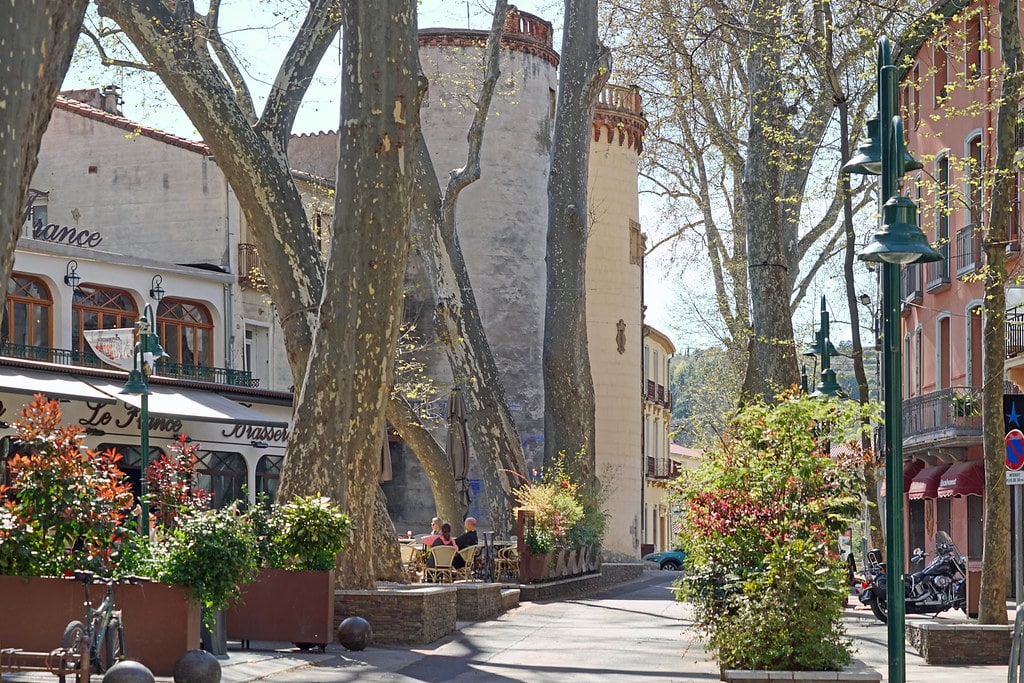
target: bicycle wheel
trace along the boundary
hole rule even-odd
[[[104,670],[108,670],[125,656],[124,637],[123,627],[118,617],[111,617],[108,623],[105,634],[103,645],[103,660]]]
[[[73,653],[82,654],[84,645],[86,652],[88,649],[88,640],[83,637],[87,635],[85,626],[81,621],[73,620],[66,627],[62,636],[61,647]]]

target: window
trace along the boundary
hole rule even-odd
[[[951,527],[950,498],[941,498],[935,500],[936,510],[936,530],[951,534]]]
[[[4,341],[17,345],[44,347],[51,346],[51,325],[53,302],[48,288],[42,280],[33,276],[14,273],[9,280],[5,314],[0,329],[0,336]]]
[[[270,344],[269,340],[270,328],[264,325],[251,324],[247,322],[245,326],[244,337],[244,369],[250,373],[252,379],[257,382],[256,386],[269,387],[270,373],[270,356],[269,352]]]
[[[948,243],[949,233],[950,195],[950,183],[949,160],[948,156],[944,156],[938,160],[937,176],[938,186],[938,199],[936,207],[937,212],[936,221],[936,232],[935,237],[936,241],[943,245]]]
[[[212,342],[213,326],[211,316],[207,308],[200,304],[181,299],[166,298],[160,302],[157,313],[157,332],[163,348],[169,355],[168,362],[188,366],[200,366],[211,367],[213,363],[213,346]]]
[[[968,310],[968,359],[968,382],[970,386],[980,388],[982,384],[982,365],[983,353],[982,349],[983,329],[982,308],[977,305]]]
[[[982,174],[983,164],[981,140],[981,135],[979,134],[968,141],[967,145],[968,159],[967,182],[966,192],[968,207],[968,223],[980,228],[982,219],[983,178]]]
[[[109,450],[114,450],[122,456],[121,460],[117,463],[118,468],[127,476],[131,483],[135,497],[141,496],[141,479],[142,473],[141,452],[141,446],[137,444],[111,443],[101,443],[94,449],[100,452],[105,452]],[[150,446],[148,464],[153,462],[163,456],[163,451],[158,447]]]
[[[969,495],[967,497],[968,542],[967,555],[969,559],[982,559],[983,545],[983,502],[981,496]]]
[[[947,73],[947,56],[944,48],[937,46],[933,48],[934,60],[933,86],[934,100],[934,104],[936,108],[940,108],[947,93],[948,78]]]
[[[630,219],[629,223],[630,251],[630,263],[633,265],[642,265],[644,253],[644,239],[641,230],[641,225],[636,221]]]
[[[269,504],[274,501],[278,487],[280,475],[283,464],[283,456],[279,455],[272,455],[268,454],[260,457],[256,467],[256,495],[265,494]]]
[[[965,79],[968,83],[980,77],[981,73],[982,55],[982,27],[980,15],[976,15],[967,20],[966,29],[966,68]]]
[[[138,314],[135,302],[128,292],[116,289],[98,287],[84,283],[75,290],[72,309],[72,350],[92,353],[82,333],[87,330],[93,330],[134,327]]]
[[[952,368],[951,365],[951,349],[950,344],[951,336],[950,331],[951,319],[947,314],[938,321],[937,340],[937,345],[936,352],[937,356],[936,373],[936,380],[935,384],[937,389],[944,389],[950,386]]]
[[[239,453],[209,451],[199,453],[199,461],[197,465],[199,486],[207,490],[211,495],[211,505],[216,508],[221,508],[235,501],[247,502],[244,490],[247,480],[247,469],[245,461]]]
[[[915,331],[914,338],[913,373],[912,383],[913,381],[912,395],[920,396],[922,392],[922,359],[923,355],[922,338],[922,330],[919,326]]]

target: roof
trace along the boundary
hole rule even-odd
[[[646,337],[650,337],[655,341],[660,344],[666,349],[670,355],[676,353],[676,348],[670,338],[664,333],[650,325],[644,323],[643,328],[643,335]]]
[[[122,116],[116,115],[59,94],[54,107],[129,131],[133,133],[204,155],[210,155],[210,149],[202,142],[193,141],[134,122]]]

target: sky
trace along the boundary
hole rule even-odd
[[[293,1],[255,3],[250,0],[223,0],[221,28],[224,40],[236,46],[236,53],[249,56],[250,61],[242,65],[259,108],[272,82],[282,56],[294,33],[294,25],[273,9]],[[76,59],[62,89],[97,87],[113,83],[121,88],[123,114],[130,120],[189,139],[199,139],[199,134],[155,78],[103,69],[94,56]],[[336,45],[327,52],[296,118],[294,133],[312,133],[338,129],[340,53]],[[671,336],[679,347],[711,344],[699,342],[701,335],[688,335],[674,327],[670,310],[673,305],[672,287],[665,264],[656,255],[648,259],[645,282],[646,322]],[[419,24],[421,28],[437,27],[487,29],[490,23],[490,5],[480,0],[424,0],[420,3]],[[515,3],[519,9],[553,22],[555,50],[560,50],[562,2],[555,0],[521,0]],[[641,225],[654,225],[656,211],[641,194]],[[302,2],[292,5],[302,8]]]

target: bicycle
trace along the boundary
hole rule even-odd
[[[114,587],[120,581],[112,578],[98,578],[91,571],[74,571],[72,578],[83,583],[85,594],[85,620],[73,620],[66,626],[62,639],[62,647],[66,650],[85,656],[83,646],[87,647],[90,667],[94,673],[103,673],[117,662],[125,658],[124,632],[120,610],[115,608]],[[104,596],[98,607],[94,607],[89,592],[89,586],[94,583],[105,585]],[[129,577],[125,582],[134,583]]]

